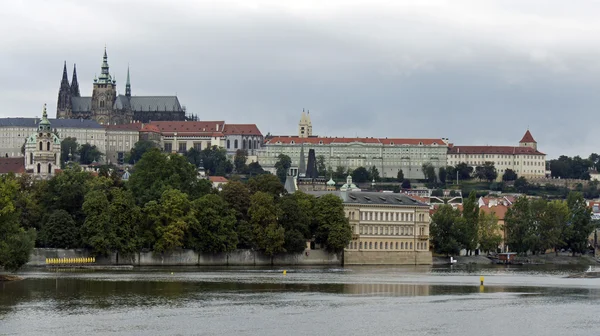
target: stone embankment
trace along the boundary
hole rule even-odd
[[[596,265],[600,264],[600,260],[590,255],[573,256],[566,254],[559,254],[558,256],[554,254],[545,254],[543,255],[536,255],[520,256],[516,258],[514,264],[532,265],[541,264],[564,265]],[[492,264],[496,262],[494,258],[479,255],[481,256],[460,256],[452,257],[457,261],[454,265],[477,264]],[[433,257],[433,264],[438,265],[449,264],[450,257],[438,257]]]

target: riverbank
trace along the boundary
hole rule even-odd
[[[566,254],[559,254],[558,256],[554,254],[546,254],[542,255],[536,255],[520,256],[515,259],[515,263],[532,264],[543,264],[566,265],[596,265],[600,264],[600,259],[594,257],[590,255],[573,256]],[[491,264],[495,263],[495,259],[481,255],[479,256],[461,256],[453,257],[456,262],[455,264],[461,265],[472,264]],[[433,265],[440,265],[449,264],[449,257],[438,257],[433,257]]]
[[[20,277],[15,275],[1,274],[0,275],[0,282],[16,281],[20,280],[24,279]]]

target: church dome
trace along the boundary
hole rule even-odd
[[[331,178],[330,179],[327,183],[328,186],[333,186],[335,185],[335,181]]]

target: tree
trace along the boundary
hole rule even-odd
[[[272,195],[261,191],[258,191],[250,197],[250,206],[248,213],[254,234],[256,247],[261,250],[267,255],[272,256],[281,252],[285,252],[284,246],[285,238],[284,229],[279,224],[277,220],[277,210]]]
[[[460,213],[458,209],[453,209],[451,205],[444,204],[440,206],[438,210],[432,215],[430,228],[431,234],[431,241],[436,252],[441,254],[450,255],[457,255],[460,251],[460,244],[458,240],[459,228],[462,224],[463,218],[460,217]]]
[[[77,155],[78,151],[78,146],[77,139],[73,137],[68,137],[61,140],[61,166],[64,167],[64,163],[70,161],[76,161],[75,155]]]
[[[469,166],[466,163],[462,162],[455,166],[456,171],[458,171],[458,175],[460,180],[466,180],[471,178],[471,175],[473,171],[473,167]]]
[[[402,183],[404,180],[404,175],[402,169],[399,169],[397,175],[397,179],[399,183]]]
[[[269,173],[264,171],[264,170],[258,162],[251,162],[247,167],[247,174],[251,176],[254,176],[263,174],[267,174]]]
[[[463,225],[461,228],[461,234],[459,238],[459,241],[469,254],[478,247],[479,223],[479,208],[475,191],[472,191],[467,199],[463,203],[463,216],[464,220]]]
[[[457,170],[452,166],[448,166],[445,168],[446,174],[446,181],[453,181],[456,179],[457,175]]]
[[[594,228],[594,226],[591,220],[591,209],[587,207],[586,202],[581,193],[577,192],[570,192],[567,198],[567,203],[569,210],[569,215],[570,219],[567,225],[566,233],[568,247],[572,250],[573,254],[578,253],[584,253],[587,248],[587,241]]]
[[[147,235],[153,238],[153,248],[155,252],[160,253],[174,250],[174,249],[183,247],[185,234],[190,226],[196,225],[196,218],[190,202],[187,195],[176,189],[168,189],[163,192],[159,201],[149,201],[144,208],[148,225],[148,229]]]
[[[479,248],[483,251],[487,253],[491,251],[496,251],[502,240],[501,234],[499,232],[500,228],[498,224],[498,218],[494,212],[488,213],[481,211],[479,215],[479,221],[478,225],[479,233]]]
[[[503,175],[502,176],[502,180],[505,181],[515,181],[518,177],[514,170],[510,169],[506,169]]]
[[[198,150],[194,147],[191,147],[187,152],[183,153],[183,156],[187,158],[188,162],[198,168],[204,168],[202,157],[202,152]]]
[[[317,164],[317,168],[318,176],[328,176],[327,173],[326,160],[325,156],[321,155],[318,155],[316,158]]]
[[[78,152],[79,156],[79,163],[86,165],[90,164],[94,162],[99,162],[103,155],[98,149],[95,145],[91,145],[87,143],[81,145]]]
[[[14,176],[0,176],[0,266],[9,271],[16,271],[29,260],[29,256],[34,246],[35,242],[36,233],[34,229],[26,230],[19,225],[19,210],[15,206],[15,200],[17,196],[18,184]]]
[[[554,248],[556,253],[558,253],[558,249],[565,245],[564,237],[567,227],[566,225],[569,220],[569,206],[563,201],[555,200],[547,203],[545,210],[541,215],[541,219],[539,227],[540,233],[540,244],[543,251]]]
[[[341,180],[345,180],[346,176],[348,175],[346,167],[342,166],[337,166],[335,171],[334,174],[334,179]]]
[[[287,175],[288,170],[291,166],[291,158],[288,156],[284,154],[280,154],[278,157],[278,161],[276,162],[274,166],[276,169],[276,174],[282,184],[285,183],[285,182]]]
[[[133,148],[131,149],[130,154],[128,158],[128,163],[133,164],[134,164],[139,161],[142,157],[144,153],[153,148],[158,148],[157,144],[155,142],[147,140],[139,140],[141,141],[136,142]]]
[[[505,217],[505,222],[507,234],[506,240],[511,250],[520,253],[526,254],[530,249],[531,236],[534,234],[532,228],[532,215],[530,203],[526,197],[523,196],[518,198],[511,208],[509,208]]]
[[[40,234],[40,237],[44,247],[59,248],[66,248],[66,249],[79,247],[79,228],[69,213],[65,210],[59,209],[60,210],[55,210],[51,213]]]
[[[240,174],[246,172],[247,168],[246,163],[248,155],[247,150],[243,149],[238,149],[235,154],[234,159],[234,167],[236,172]]]
[[[228,203],[217,195],[210,194],[202,197],[193,202],[193,206],[196,220],[190,222],[189,231],[189,246],[198,251],[213,253],[229,252],[236,249],[238,242],[237,235],[235,230],[236,222],[235,210],[229,207]]]
[[[439,176],[439,181],[443,184],[447,183],[446,182],[447,175],[446,168],[444,167],[440,167],[439,170],[438,174]]]
[[[362,167],[357,167],[352,173],[352,177],[353,181],[359,183],[363,183],[369,181],[369,173],[366,168]]]
[[[271,174],[264,174],[253,177],[249,179],[247,185],[249,190],[251,194],[261,191],[269,194],[276,198],[285,193],[286,191],[283,185],[277,177]]]
[[[253,245],[253,234],[249,224],[247,215],[250,204],[250,194],[248,188],[243,183],[236,181],[231,181],[224,185],[221,191],[221,196],[235,212],[235,216],[237,221],[235,229],[238,237],[238,248],[251,248]]]
[[[314,213],[317,224],[316,241],[325,244],[328,250],[335,252],[341,252],[348,244],[352,238],[352,234],[348,219],[345,216],[342,200],[337,196],[333,194],[328,194],[320,197],[316,200]]]
[[[435,174],[435,169],[431,163],[426,163],[422,165],[422,169],[425,180],[429,183],[436,183],[437,179],[436,172]]]
[[[517,191],[521,193],[526,193],[528,190],[529,185],[525,177],[520,177],[516,179],[514,183],[514,186]]]
[[[227,159],[227,153],[226,149],[215,146],[205,148],[201,151],[199,157],[202,161],[204,168],[209,175],[218,176],[224,176],[232,172],[234,167],[232,163]]]
[[[489,182],[491,183],[493,181],[497,178],[497,171],[495,167],[493,162],[485,161],[483,168],[482,166],[483,174],[483,178]]]
[[[308,213],[303,210],[298,201],[298,197],[294,194],[290,195],[288,194],[280,199],[278,205],[279,214],[278,217],[278,221],[285,231],[284,238],[284,248],[289,253],[299,253],[304,251],[306,247],[306,242],[310,232],[310,225],[311,221]]]
[[[369,170],[369,180],[373,180],[378,181],[380,180],[380,177],[378,169],[377,170],[376,166],[372,166]]]
[[[410,180],[406,179],[404,180],[403,181],[401,185],[402,189],[411,189],[411,185]]]
[[[46,187],[42,193],[41,199],[45,203],[45,207],[49,213],[55,210],[64,210],[71,215],[78,225],[82,225],[85,218],[82,208],[84,197],[89,190],[89,186],[88,182],[93,178],[90,173],[82,171],[80,166],[76,164],[67,168],[57,175],[48,181]]]

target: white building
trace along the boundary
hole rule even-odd
[[[50,122],[47,117],[46,106],[44,105],[43,115],[36,131],[27,138],[25,146],[25,171],[36,177],[45,179],[55,175],[56,170],[61,168],[60,167],[61,142],[59,138],[53,131]]]
[[[532,136],[528,129],[519,143],[519,146],[451,146],[447,157],[448,165],[455,166],[460,163],[465,163],[472,167],[481,166],[486,162],[493,162],[498,174],[498,179],[501,179],[504,172],[509,168],[519,175],[529,179],[536,178],[542,178],[546,176],[546,154],[537,150],[537,143]]]

